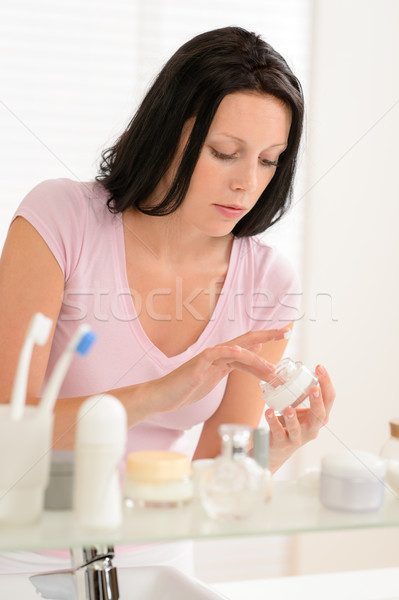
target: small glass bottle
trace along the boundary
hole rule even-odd
[[[395,493],[395,494],[399,494],[399,417],[390,421],[390,437],[383,446],[381,452],[381,457],[385,459],[386,465],[386,482]]]
[[[124,486],[124,499],[127,507],[158,508],[173,508],[182,506],[190,501],[193,495],[193,485],[191,475],[191,464],[188,456],[179,453],[167,451],[136,451],[128,455]]]
[[[275,370],[267,381],[261,381],[260,385],[263,391],[262,397],[267,405],[281,415],[288,406],[295,408],[306,399],[312,386],[318,385],[318,380],[315,374],[299,361],[296,362],[289,358],[285,358],[276,365]]]
[[[262,468],[257,464],[255,460],[247,456],[250,437],[252,432],[252,428],[242,425],[226,424],[220,426],[219,433],[222,439],[222,453],[215,460],[212,466],[203,471],[200,483],[200,495],[203,506],[208,515],[213,518],[243,518],[249,515],[256,507],[262,503],[264,496],[264,476]]]

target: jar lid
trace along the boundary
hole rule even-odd
[[[139,451],[128,454],[126,474],[131,479],[145,483],[152,483],[173,481],[181,479],[191,474],[191,466],[190,459],[186,455],[174,452],[164,451]]]
[[[360,477],[369,479],[374,477],[383,478],[385,474],[385,463],[381,458],[370,452],[347,449],[349,450],[339,452],[329,453],[322,458],[321,468],[322,474],[340,477]]]
[[[390,432],[392,437],[399,438],[399,417],[396,418],[391,420],[389,424],[390,424]]]

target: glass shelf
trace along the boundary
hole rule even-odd
[[[370,513],[353,513],[328,510],[321,505],[316,494],[301,491],[294,482],[276,482],[272,499],[247,519],[237,520],[215,521],[207,517],[197,499],[181,509],[132,509],[126,510],[123,524],[119,529],[107,532],[84,531],[75,524],[72,511],[46,511],[38,524],[30,527],[19,527],[2,524],[0,528],[0,550],[47,549],[93,546],[97,544],[128,545],[188,539],[197,539],[261,535],[286,535],[298,533],[351,529],[391,527],[399,527],[399,498],[387,490],[384,504],[379,511]]]

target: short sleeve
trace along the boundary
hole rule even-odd
[[[14,215],[13,220],[19,216],[23,217],[36,229],[48,246],[58,263],[67,281],[73,273],[79,260],[85,228],[87,223],[87,205],[77,183],[67,179],[57,179],[44,181],[31,190],[23,200]]]
[[[254,285],[247,308],[253,322],[251,326],[255,329],[264,328],[281,328],[300,318],[300,307],[302,295],[300,280],[296,271],[291,262],[281,253],[277,249],[257,243],[254,249]]]

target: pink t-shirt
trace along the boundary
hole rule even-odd
[[[253,237],[237,238],[233,241],[228,271],[212,317],[197,341],[183,352],[173,357],[166,357],[149,339],[142,328],[131,297],[126,272],[124,238],[121,214],[111,214],[106,205],[107,192],[100,184],[75,182],[67,179],[45,181],[34,188],[25,198],[14,216],[22,216],[33,225],[46,242],[62,269],[65,279],[65,292],[52,346],[45,381],[75,330],[83,322],[89,323],[98,338],[87,356],[74,358],[61,389],[60,397],[69,397],[90,395],[162,377],[206,348],[227,341],[253,329],[279,328],[298,318],[299,287],[295,273],[289,262],[275,250]],[[208,419],[218,407],[222,399],[227,379],[225,378],[206,396],[194,404],[171,412],[155,415],[129,430],[128,452],[140,449],[166,449],[187,452],[184,440],[184,432]]]

